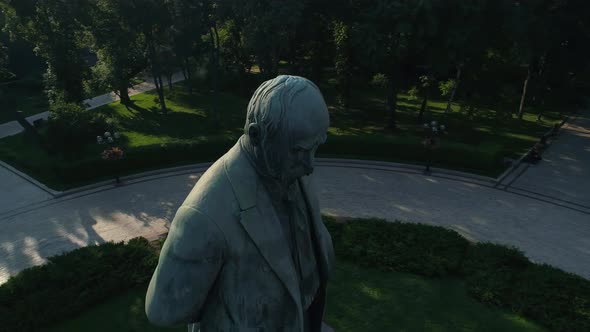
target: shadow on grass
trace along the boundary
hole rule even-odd
[[[386,272],[361,267],[347,262],[339,261],[332,279],[329,284],[326,314],[324,320],[338,332],[357,331],[426,331],[506,331],[533,332],[545,330],[536,325],[517,316],[483,305],[468,297],[464,286],[459,280],[432,280],[409,274]],[[127,292],[96,307],[71,320],[54,327],[50,331],[61,331],[187,331],[184,326],[173,329],[156,328],[147,321],[144,311],[145,295],[147,286]]]
[[[334,276],[329,284],[326,321],[337,331],[455,331],[546,331],[539,326],[514,315],[489,307],[477,302],[469,297],[462,282],[452,279],[432,280],[409,274],[390,272],[382,272],[374,269],[364,268],[345,262],[339,261]]]

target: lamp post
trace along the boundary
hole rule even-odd
[[[432,151],[440,146],[440,134],[446,134],[446,126],[442,124],[439,125],[436,121],[433,121],[429,123],[424,123],[423,127],[424,131],[424,139],[423,144],[427,152],[427,156],[426,167],[423,174],[429,175],[431,173],[430,168],[432,161]]]
[[[103,136],[97,136],[97,143],[101,145],[106,144],[109,146],[101,153],[102,160],[107,160],[114,161],[122,159],[124,154],[122,149],[116,145],[116,140],[120,139],[120,135],[117,131],[111,135],[111,133],[107,131]],[[122,183],[121,182],[119,177],[118,170],[115,175],[116,184],[118,185]]]

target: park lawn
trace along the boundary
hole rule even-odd
[[[328,300],[325,321],[338,332],[375,331],[436,331],[463,332],[472,331],[489,331],[522,332],[547,331],[538,325],[520,317],[480,303],[469,297],[462,282],[456,279],[430,279],[406,273],[384,272],[376,269],[361,267],[345,261],[338,261],[328,288]],[[75,318],[53,327],[49,331],[147,331],[187,331],[185,326],[174,329],[165,329],[152,326],[145,317],[144,308],[146,288],[142,287],[128,292],[99,305]]]
[[[117,102],[95,109],[117,119],[120,125],[118,130],[124,135],[120,145],[127,154],[140,153],[158,154],[172,147],[194,146],[189,152],[172,154],[154,162],[136,162],[123,168],[118,173],[123,176],[144,171],[197,162],[213,161],[223,153],[210,146],[230,146],[242,133],[249,99],[242,93],[224,92],[212,93],[205,89],[189,95],[182,83],[174,85],[172,91],[166,90],[167,115],[161,114],[157,105],[155,91],[133,96],[135,106],[129,109]],[[380,160],[419,164],[424,164],[426,154],[422,146],[423,133],[422,124],[417,117],[420,102],[405,95],[399,95],[398,119],[399,130],[393,133],[384,130],[386,115],[383,93],[371,88],[355,90],[349,108],[345,109],[335,104],[335,87],[327,83],[320,86],[329,106],[331,121],[327,144],[318,150],[318,157],[335,157]],[[446,103],[433,98],[429,103],[429,110],[424,117],[424,121],[436,120],[447,125],[449,133],[442,138],[440,151],[434,156],[434,166],[495,177],[504,172],[505,166],[493,161],[497,155],[515,159],[527,151],[559,118],[556,112],[547,112],[543,120],[537,123],[535,114],[527,113],[522,121],[513,119],[499,120],[494,117],[494,111],[488,109],[471,119],[458,111],[459,105],[454,105],[452,113],[445,117],[444,110]],[[0,140],[0,159],[20,169],[54,189],[61,190],[112,178],[112,174],[101,173],[84,175],[73,180],[63,180],[55,170],[56,165],[87,162],[87,164],[99,162],[103,146],[91,145],[79,154],[69,158],[49,154],[22,134]],[[209,153],[200,153],[199,145],[209,145]]]
[[[0,109],[0,124],[16,120],[13,110],[22,111],[25,117],[34,115],[48,111],[49,107],[47,96],[43,89],[43,83],[40,81],[37,83],[26,85],[21,84],[13,86],[7,84],[4,88],[6,94],[9,94],[14,101],[14,109],[4,108]],[[138,78],[134,78],[130,81],[132,85],[137,85],[145,81],[144,79]],[[111,92],[107,90],[95,91],[96,95],[109,93]],[[0,101],[0,105],[3,104],[1,99]]]

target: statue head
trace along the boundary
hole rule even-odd
[[[317,86],[306,78],[295,76],[282,75],[262,83],[255,92],[248,105],[247,118],[244,129],[246,150],[261,175],[271,178],[284,185],[289,185],[302,176],[313,173],[315,153],[319,145],[325,142],[329,125],[329,113],[323,97]]]

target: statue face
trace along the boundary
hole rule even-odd
[[[290,106],[291,109],[287,112],[287,121],[289,121],[288,148],[283,164],[284,178],[291,184],[298,178],[312,173],[314,168],[314,161],[315,153],[319,145],[324,143],[326,139],[326,135],[329,125],[329,114],[325,103],[321,94],[314,89],[309,88],[297,95]]]

